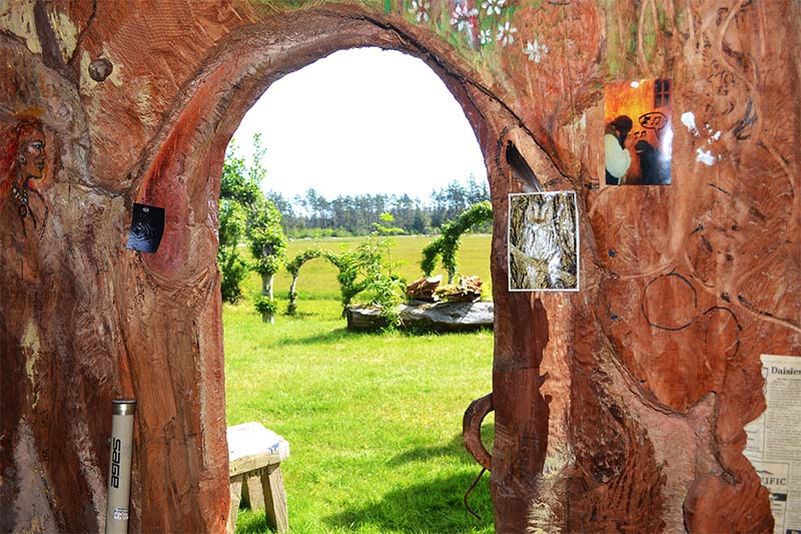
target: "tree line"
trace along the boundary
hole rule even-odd
[[[266,195],[276,206],[283,216],[283,226],[288,236],[295,237],[308,237],[365,235],[377,232],[384,234],[427,234],[435,232],[443,223],[453,219],[470,206],[489,199],[488,187],[471,176],[467,183],[452,182],[445,187],[433,190],[426,201],[408,195],[371,194],[338,196],[330,200],[313,189],[307,190],[305,194],[289,199],[273,190]],[[490,231],[491,225],[487,224],[478,231]]]

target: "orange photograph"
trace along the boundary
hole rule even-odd
[[[605,158],[605,185],[667,185],[671,183],[671,149],[673,136],[671,114],[672,80],[663,78],[617,82],[606,85],[604,106],[605,118],[604,148]]]

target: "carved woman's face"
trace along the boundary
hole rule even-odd
[[[22,129],[20,133],[18,158],[20,177],[26,179],[32,178],[37,179],[42,179],[45,163],[45,137],[41,128],[30,126]]]

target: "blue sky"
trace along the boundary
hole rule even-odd
[[[437,75],[419,59],[394,51],[365,48],[337,52],[273,83],[246,115],[234,137],[243,154],[250,158],[249,142],[254,132],[260,132],[267,151],[263,163],[268,173],[263,189],[277,191],[290,198],[312,187],[326,197],[363,193],[406,193],[425,199],[433,188],[440,188],[452,181],[467,181],[471,173],[480,181],[486,181],[484,162],[474,134],[460,106]]]

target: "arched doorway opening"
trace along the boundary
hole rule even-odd
[[[172,205],[160,254],[143,259],[148,272],[163,287],[184,286],[191,298],[196,285],[207,279],[216,251],[216,241],[206,222],[215,220],[220,171],[227,143],[247,110],[273,81],[337,50],[368,46],[395,49],[423,59],[440,77],[462,107],[475,132],[485,159],[494,212],[506,214],[508,194],[561,178],[558,170],[499,94],[503,88],[489,89],[463,59],[415,26],[390,23],[356,8],[342,7],[294,12],[246,29],[221,43],[178,99],[161,132],[142,158],[151,164],[140,174],[138,200],[156,205]],[[530,483],[541,470],[547,444],[549,406],[538,390],[542,380],[538,371],[548,327],[542,310],[529,295],[510,295],[506,290],[506,217],[494,218],[491,265],[496,320],[493,373],[496,430],[491,481],[497,529],[522,530],[533,489]],[[199,410],[191,424],[204,440],[220,440],[225,431],[221,337],[199,344],[195,358],[201,377],[187,370],[187,380],[199,380]],[[196,500],[225,515],[227,499],[225,448],[212,447],[205,457],[188,462],[198,464],[204,484]],[[219,304],[208,301],[195,304],[193,312],[200,321],[219,321]],[[534,172],[520,173],[509,162],[509,149],[521,155]],[[165,427],[171,424],[152,413],[148,426]],[[166,442],[157,456],[170,458],[172,445]],[[180,504],[175,502],[175,515],[180,517]],[[146,501],[157,497],[145,494]]]
[[[303,268],[295,316],[284,315],[289,278],[282,267],[273,278],[277,313],[272,324],[262,322],[252,303],[263,286],[255,272],[242,280],[243,296],[234,303],[223,303],[227,423],[229,427],[256,421],[283,436],[291,446],[291,457],[281,465],[292,528],[317,532],[340,529],[358,532],[421,529],[433,532],[490,532],[493,524],[486,475],[468,500],[480,519],[472,518],[460,501],[481,470],[462,445],[460,422],[466,405],[491,389],[492,331],[486,330],[453,333],[357,332],[347,329],[337,280],[340,266],[361,247],[383,252],[391,272],[409,282],[423,277],[420,265],[424,248],[434,237],[413,231],[413,219],[404,207],[412,194],[417,212],[437,227],[472,204],[460,203],[462,195],[485,207],[489,198],[481,152],[465,114],[438,77],[420,59],[392,50],[363,48],[338,51],[275,82],[247,113],[229,145],[224,169],[220,215],[223,229],[233,174],[240,173],[260,181],[262,191],[277,202],[288,234],[287,261],[307,252],[321,251]],[[460,276],[479,276],[489,294],[489,234],[464,235],[459,264]],[[273,521],[246,506],[237,513],[235,495],[231,513],[239,530],[264,532]],[[370,236],[382,213],[394,214],[395,232]],[[369,288],[354,295],[352,304],[367,302],[377,294]],[[228,266],[232,247],[227,245],[217,262]],[[264,156],[255,160],[248,149],[264,146]],[[469,175],[478,175],[485,184],[480,188]],[[444,285],[448,273],[436,266]],[[439,204],[427,195],[438,190]],[[463,302],[449,309],[466,309]],[[484,309],[487,301],[470,309]]]

